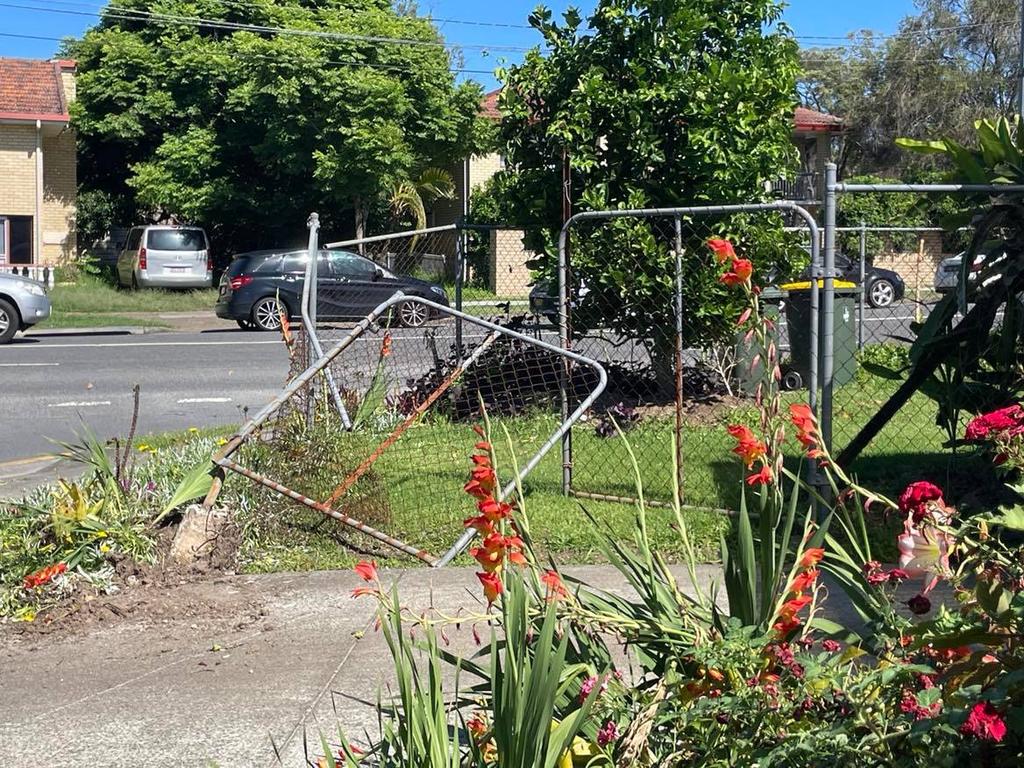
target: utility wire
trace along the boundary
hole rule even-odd
[[[464,43],[447,43],[435,41],[325,31],[251,24],[126,9],[108,9],[92,12],[58,8],[52,8],[0,2],[0,6],[37,12],[83,16],[168,25],[178,24],[210,29],[221,29],[231,31],[248,31],[272,34],[301,36],[346,41],[405,45],[422,47],[471,49],[483,51],[525,52],[531,49],[509,46],[498,46]]]

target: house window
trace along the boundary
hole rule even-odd
[[[0,215],[0,262],[8,264],[33,264],[33,216],[6,216]]]

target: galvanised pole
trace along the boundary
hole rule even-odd
[[[866,254],[866,244],[867,230],[865,221],[861,223],[859,242],[859,287],[860,285],[858,308],[858,349],[863,349],[864,343],[865,299]]]
[[[835,163],[828,163],[825,167],[824,251],[823,258],[824,276],[822,310],[822,321],[824,326],[822,330],[821,379],[822,392],[821,401],[821,420],[822,440],[826,449],[831,451],[833,426],[832,419],[833,402],[834,328],[834,294],[837,187],[837,167]]]

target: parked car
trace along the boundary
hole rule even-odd
[[[268,331],[280,329],[283,304],[290,318],[299,318],[308,252],[304,250],[261,250],[237,255],[222,276],[215,310],[218,317],[235,320],[241,328]],[[441,286],[412,277],[396,275],[359,254],[338,250],[321,250],[318,263],[318,320],[349,320],[361,318],[398,291],[430,300],[443,306],[449,306],[448,297]],[[397,306],[396,320],[406,327],[421,327],[431,318],[426,306],[410,301]]]
[[[558,325],[559,321],[558,302],[558,285],[557,281],[539,280],[534,285],[529,294],[529,307],[532,314],[545,317],[554,325]],[[575,293],[572,306],[578,306],[579,302],[583,300],[589,292],[588,286],[581,282]]]
[[[955,291],[959,284],[959,277],[965,252],[956,255],[942,260],[936,270],[934,282],[935,290],[939,293],[947,293]],[[981,269],[988,256],[984,254],[976,254],[971,270],[968,275],[968,281],[970,285],[975,282],[977,274]]]
[[[135,289],[148,287],[194,289],[209,288],[213,286],[213,262],[209,250],[209,242],[204,230],[197,227],[182,227],[165,225],[135,226],[129,232],[125,244],[118,257],[116,270],[119,285]]]
[[[865,264],[865,300],[871,307],[878,308],[887,307],[904,298],[906,289],[904,280],[895,271],[876,267],[870,261]],[[835,266],[838,279],[860,284],[860,270],[859,259],[854,259],[838,252],[835,256]],[[805,279],[809,277],[809,269],[802,274]]]
[[[9,343],[19,330],[23,331],[35,324],[49,317],[51,312],[51,305],[42,283],[26,278],[0,272],[0,344]]]

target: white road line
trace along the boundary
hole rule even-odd
[[[228,397],[209,397],[207,398],[184,398],[177,401],[178,404],[207,403],[223,403],[232,402],[232,398]]]
[[[34,362],[32,363],[0,363],[0,367],[56,367],[60,365],[60,363],[55,363]]]
[[[48,407],[58,408],[73,407],[93,407],[108,406],[112,404],[110,401],[84,401],[80,402],[70,401],[56,404],[48,404]]]

